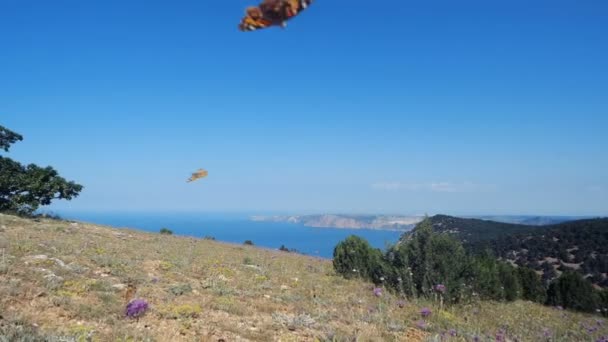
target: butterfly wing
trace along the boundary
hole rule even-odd
[[[239,29],[242,31],[253,31],[266,28],[277,25],[284,27],[286,22],[291,19],[298,15],[312,4],[314,0],[283,0],[290,4],[291,11],[288,15],[282,18],[271,18],[268,13],[264,13],[261,18],[254,18],[248,15],[244,17],[239,25]]]
[[[264,18],[261,18],[255,19],[248,16],[245,16],[239,25],[239,29],[242,31],[253,31],[261,29],[267,28],[273,25],[273,22]]]
[[[191,182],[207,176],[208,174],[207,170],[201,169],[197,171],[193,173],[192,173],[191,177],[188,180],[188,182]]]
[[[292,15],[291,15],[289,19],[290,19],[298,15],[312,4],[314,0],[286,0],[290,3],[291,7],[294,11]]]

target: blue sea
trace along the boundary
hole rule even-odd
[[[61,218],[111,226],[119,228],[130,228],[153,232],[158,232],[162,228],[168,228],[176,235],[199,237],[211,236],[220,241],[241,244],[246,240],[251,240],[255,245],[267,248],[277,249],[282,245],[290,249],[295,249],[300,253],[325,258],[332,258],[334,247],[341,241],[350,235],[357,235],[367,240],[372,246],[384,250],[388,244],[396,244],[402,232],[360,229],[311,228],[299,224],[266,222],[256,222],[249,220],[249,216],[232,214],[156,213],[106,213],[60,212]]]

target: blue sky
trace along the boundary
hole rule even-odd
[[[286,28],[244,33],[236,29],[245,7],[253,3],[245,0],[201,1],[120,0],[92,1],[0,0],[0,124],[23,134],[26,139],[13,147],[10,156],[21,161],[54,166],[66,177],[86,186],[79,199],[51,206],[56,210],[109,210],[390,213],[607,215],[608,209],[608,1],[548,1],[339,1],[319,0]],[[200,167],[210,170],[208,179],[186,185],[189,174]]]

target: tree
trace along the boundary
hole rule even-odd
[[[441,284],[445,286],[445,291],[441,293],[449,302],[455,302],[461,299],[467,270],[468,259],[465,250],[460,242],[447,234],[434,232],[430,220],[427,218],[417,225],[411,236],[404,240],[398,249],[397,255],[394,259],[398,264],[394,263],[403,281],[408,280],[407,273],[411,273],[411,280],[418,295],[430,297],[435,292],[434,287]],[[403,271],[403,263],[407,263],[407,269]]]
[[[160,230],[160,234],[165,235],[172,235],[173,233],[173,231],[167,228],[161,228]]]
[[[18,141],[22,141],[23,137],[20,135],[16,133],[9,130],[2,126],[0,126],[0,149],[2,149],[6,152],[8,152],[11,145]]]
[[[0,211],[17,213],[18,214],[31,215],[41,206],[49,205],[53,200],[60,199],[70,200],[78,196],[83,186],[67,180],[59,176],[58,172],[50,166],[46,167],[40,167],[34,164],[23,165],[9,158],[0,156]],[[0,125],[0,149],[8,152],[11,145],[16,142],[23,140],[22,136],[5,128]]]
[[[585,279],[578,272],[564,272],[560,277],[551,283],[547,291],[547,305],[560,306],[579,311],[592,312],[599,307],[600,298],[590,282]]]
[[[245,240],[244,242],[244,246],[245,245],[253,246],[254,245],[253,241],[249,240]]]
[[[546,298],[546,292],[544,287],[540,276],[532,269],[525,267],[518,267],[517,272],[522,290],[521,296],[523,299],[539,303],[544,303]]]
[[[500,262],[498,264],[498,272],[500,281],[502,285],[504,299],[508,301],[513,301],[520,297],[522,291],[520,281],[516,269],[508,263]]]
[[[495,258],[488,254],[484,254],[474,258],[472,265],[473,275],[471,282],[475,290],[482,298],[486,299],[499,300],[503,299],[503,286],[501,282],[499,268]]]
[[[347,278],[361,277],[365,279],[371,280],[376,283],[379,283],[390,274],[389,266],[384,263],[382,253],[380,250],[372,248],[367,241],[357,236],[351,235],[341,242],[334,248],[333,259],[333,265],[336,272]]]

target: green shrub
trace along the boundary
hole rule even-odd
[[[249,245],[251,246],[255,244],[250,240],[246,240],[245,242],[244,240],[244,245]]]
[[[564,272],[560,277],[551,283],[547,291],[547,305],[560,306],[574,310],[588,312],[594,312],[596,308],[600,308],[600,297],[591,283],[582,277],[582,275],[576,272]]]
[[[381,278],[386,277],[391,273],[388,266],[382,262],[382,251],[372,248],[367,241],[357,236],[351,235],[337,245],[334,250],[333,257],[333,264],[335,271],[347,278],[361,277],[365,279],[369,279],[375,282],[381,281]]]
[[[167,235],[173,235],[173,234],[172,230],[171,230],[167,228],[161,228],[160,230],[160,234]]]
[[[542,283],[541,277],[533,270],[529,268],[525,267],[518,267],[517,272],[521,286],[521,296],[523,299],[539,303],[544,303],[546,300],[546,291]]]
[[[513,301],[517,299],[521,296],[521,286],[517,271],[514,267],[507,263],[499,262],[498,265],[498,270],[499,280],[502,285],[503,295],[503,299],[509,301]]]
[[[173,286],[168,290],[173,294],[173,295],[178,296],[188,293],[192,292],[192,288],[190,284],[178,284]]]

